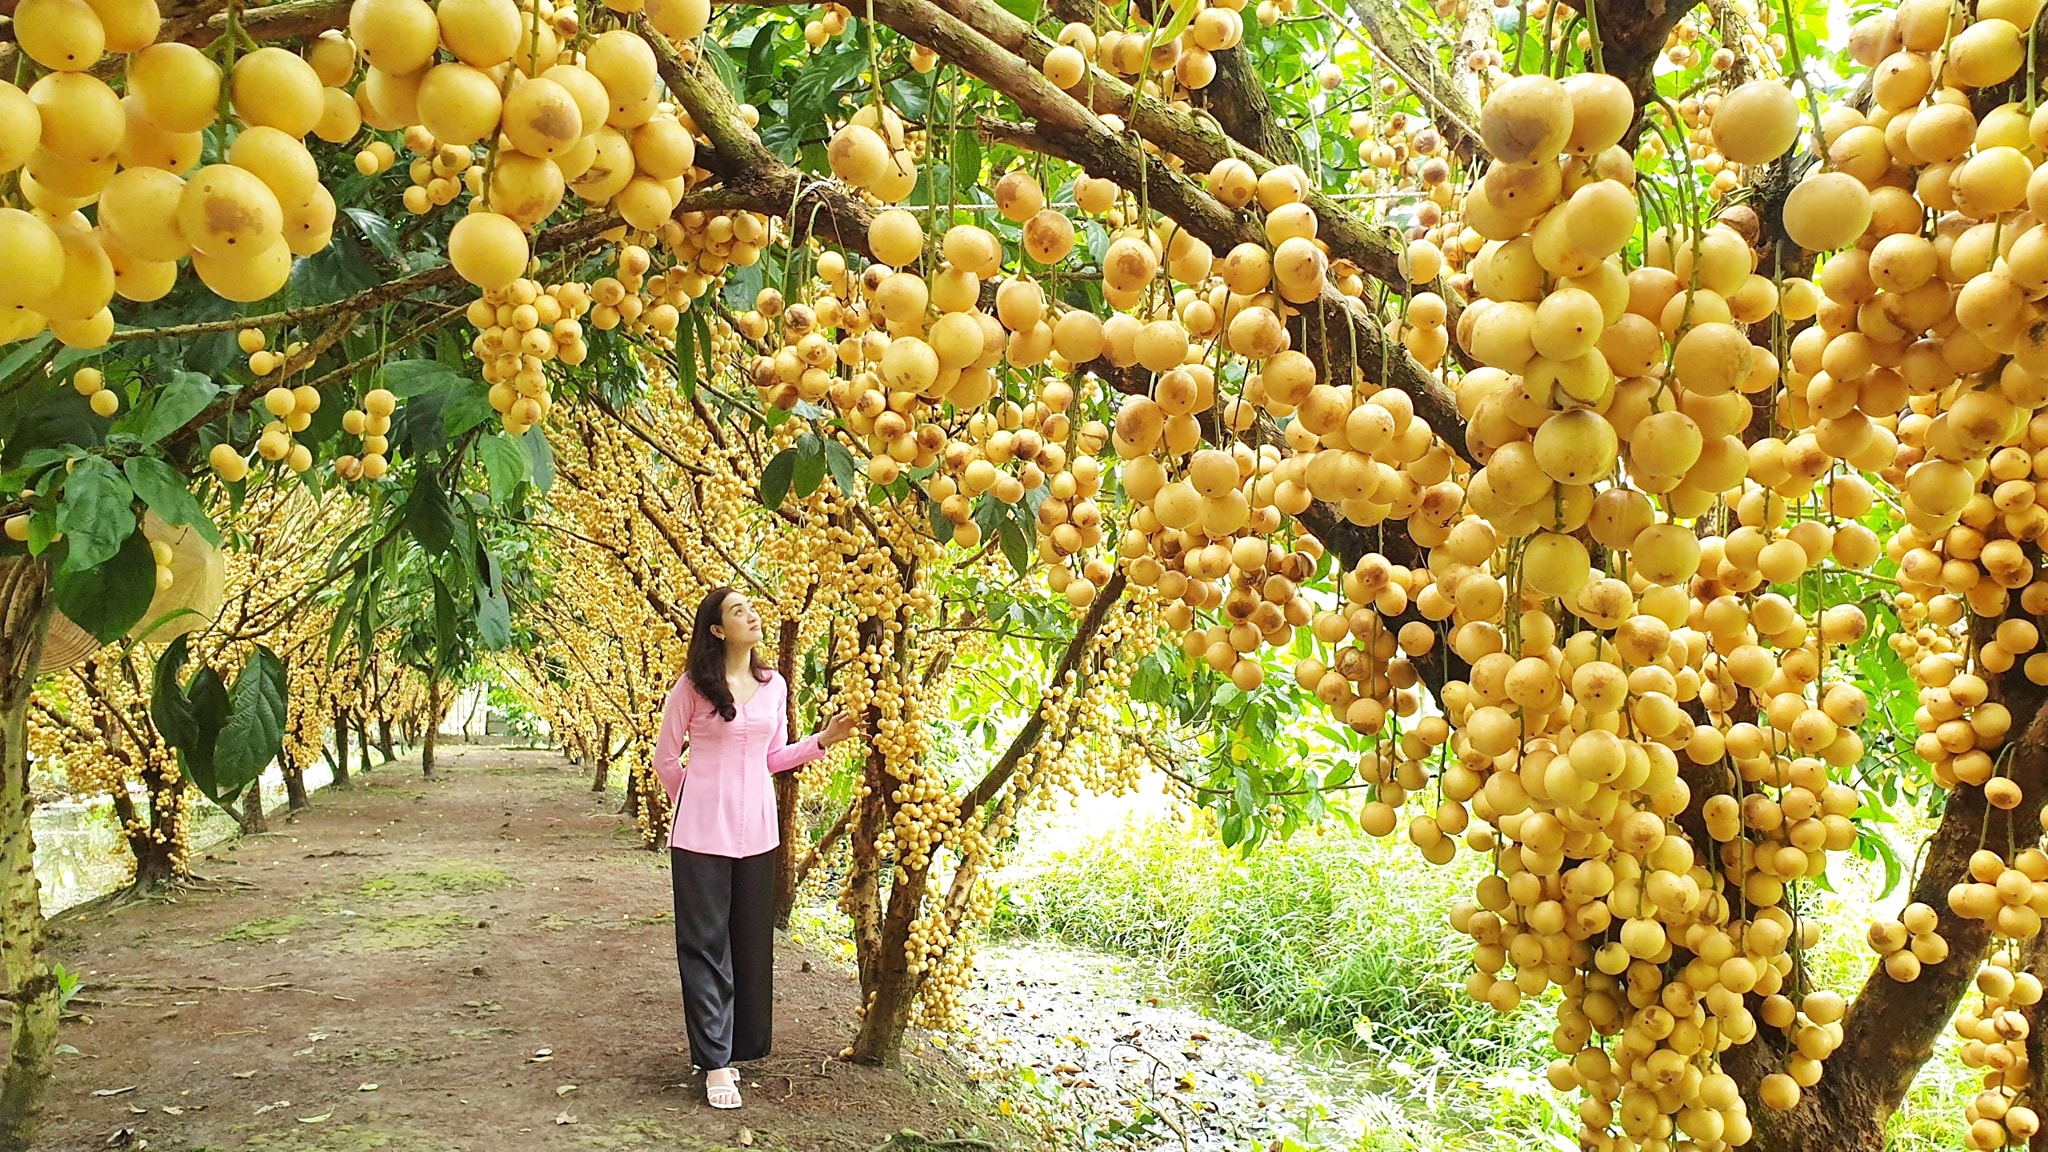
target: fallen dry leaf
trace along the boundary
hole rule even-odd
[[[557,1115],[554,1122],[560,1125],[567,1125],[576,1123],[576,1118],[565,1110]]]
[[[556,1087],[555,1092],[558,1097],[564,1097],[578,1090],[578,1085],[574,1084],[563,1084]]]
[[[162,1107],[161,1111],[166,1114],[174,1117],[183,1115],[184,1109],[180,1107],[167,1105]]]
[[[233,1078],[242,1079],[248,1079],[252,1078],[257,1074],[257,1070],[252,1069],[247,1071],[232,1073]]]
[[[95,1090],[92,1094],[96,1097],[112,1097],[135,1091],[137,1087],[136,1085],[130,1085],[118,1088]]]
[[[740,1130],[738,1137],[738,1143],[744,1147],[751,1147],[754,1142],[754,1136],[750,1128],[743,1126]]]
[[[305,1124],[315,1124],[324,1122],[331,1118],[333,1114],[331,1110],[328,1112],[309,1117],[298,1117],[298,1122]]]
[[[367,1082],[360,1085],[358,1089],[359,1092],[373,1092],[379,1090],[379,1084],[372,1082]]]

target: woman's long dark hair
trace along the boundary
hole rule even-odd
[[[709,702],[723,720],[730,722],[736,718],[736,704],[728,682],[725,668],[726,643],[711,630],[723,624],[723,611],[726,600],[737,593],[735,588],[721,585],[707,593],[696,608],[687,654],[687,676],[699,695]],[[761,661],[757,653],[750,653],[753,675],[758,682],[767,683],[773,671]]]

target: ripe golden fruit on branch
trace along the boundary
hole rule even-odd
[[[479,211],[464,216],[451,231],[448,244],[450,262],[466,281],[486,291],[502,291],[526,272],[530,251],[526,233],[510,218],[496,213]]]

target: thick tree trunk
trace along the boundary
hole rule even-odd
[[[333,768],[333,787],[346,789],[351,786],[349,764],[349,725],[346,711],[338,708],[334,713],[333,730],[334,746],[329,758]]]
[[[778,773],[773,779],[778,812],[779,842],[776,860],[776,922],[778,927],[787,928],[794,903],[797,887],[799,783],[798,772]],[[791,739],[795,739],[800,729],[796,683],[796,670],[800,624],[795,618],[780,621],[777,640],[777,669],[786,686],[786,711]]]
[[[608,720],[600,728],[598,749],[587,757],[593,762],[593,778],[592,791],[602,793],[608,786],[612,725]]]
[[[135,885],[141,888],[150,888],[184,878],[184,845],[182,838],[183,818],[188,800],[187,785],[182,776],[162,770],[146,753],[139,754],[140,776],[146,790],[150,810],[147,827],[131,823],[127,827],[128,841],[136,861]]]
[[[261,797],[261,785],[258,781],[252,783],[244,792],[241,807],[242,811],[238,820],[245,834],[259,834],[268,832],[267,823]]]
[[[361,773],[367,774],[372,770],[371,745],[368,734],[369,728],[367,716],[360,716],[357,718],[355,735]]]
[[[287,793],[287,803],[288,811],[295,812],[304,810],[310,807],[310,802],[304,779],[303,769],[294,761],[287,758],[282,761],[282,771]]]
[[[420,745],[422,774],[427,777],[432,777],[438,732],[442,715],[441,684],[436,680],[429,683],[427,710],[423,725],[424,731]]]
[[[7,1063],[0,1075],[0,1152],[26,1152],[34,1144],[41,1096],[50,1075],[60,1016],[57,982],[44,953],[44,921],[34,863],[26,721],[38,661],[52,605],[46,563],[19,557],[0,561],[0,997],[11,1006]]]
[[[378,748],[387,763],[391,762],[396,760],[393,737],[393,726],[391,717],[387,715],[381,715],[377,717],[378,734]]]

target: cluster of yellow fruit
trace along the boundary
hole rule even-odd
[[[1983,1070],[1982,1090],[1965,1106],[1966,1131],[1963,1146],[1976,1152],[2027,1145],[2041,1129],[2040,1113],[2026,1102],[2035,1083],[2027,1043],[2033,1027],[2032,1013],[2043,997],[2041,981],[2032,973],[1995,960],[1979,970],[1974,983],[1982,1000],[1959,1011],[1952,1025],[1963,1042],[1959,1056],[1967,1067]]]
[[[915,189],[919,171],[902,116],[882,103],[863,105],[828,141],[827,161],[834,175],[886,204],[900,203]]]
[[[343,415],[342,428],[345,433],[361,437],[362,455],[344,454],[335,459],[336,473],[345,481],[352,482],[359,479],[380,480],[388,471],[388,435],[396,404],[396,394],[382,387],[372,389],[364,394],[362,408],[349,408]]]
[[[1218,68],[1212,53],[1236,47],[1243,40],[1243,0],[1223,0],[1219,4],[1197,3],[1190,18],[1183,25],[1179,19],[1185,8],[1161,10],[1174,13],[1175,36],[1165,36],[1166,27],[1155,28],[1142,23],[1128,30],[1111,29],[1099,33],[1086,23],[1069,22],[1057,33],[1057,45],[1046,53],[1040,68],[1047,79],[1062,89],[1073,90],[1088,84],[1091,64],[1117,77],[1145,77],[1149,86],[1156,89],[1169,77],[1187,92],[1203,89],[1214,80]]]
[[[77,393],[88,398],[88,402],[96,415],[111,418],[119,411],[119,394],[106,386],[103,373],[99,369],[88,366],[80,368],[72,375],[72,386]]]
[[[148,0],[89,5],[80,0],[30,0],[15,13],[16,36],[27,57],[49,71],[26,92],[0,81],[0,173],[20,169],[20,188],[34,211],[0,208],[0,343],[25,338],[46,328],[71,347],[101,347],[113,331],[112,297],[148,302],[168,294],[186,256],[207,288],[232,301],[254,301],[277,291],[289,276],[293,257],[321,251],[330,241],[336,208],[302,139],[322,123],[326,108],[320,77],[304,59],[280,48],[262,48],[235,60],[227,94],[240,128],[218,161],[184,177],[201,159],[203,132],[220,117],[223,73],[204,52],[176,42],[158,43],[160,16]],[[129,56],[124,96],[90,71],[110,52]],[[79,210],[97,204],[95,222]]]
[[[555,360],[568,365],[582,364],[588,353],[581,319],[593,310],[592,288],[577,281],[544,286],[521,276],[503,290],[487,290],[468,306],[468,318],[478,331],[470,347],[482,364],[482,378],[489,386],[489,401],[507,434],[518,435],[545,418],[552,405],[546,366]]]
[[[300,354],[305,346],[304,341],[290,341],[282,351],[269,349],[267,338],[260,329],[250,328],[241,330],[237,336],[238,346],[247,357],[247,365],[252,375],[260,378],[267,377],[290,365],[293,358]]]

